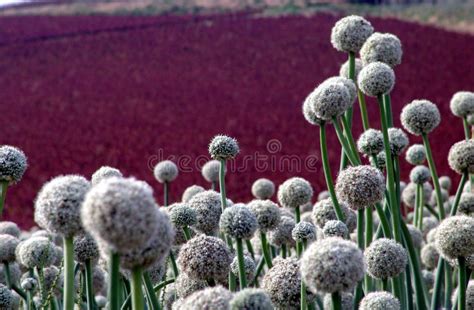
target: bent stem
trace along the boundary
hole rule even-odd
[[[110,310],[116,310],[120,309],[119,302],[119,291],[120,275],[119,271],[120,259],[119,255],[111,251],[109,261],[109,268],[108,301]]]
[[[368,114],[367,110],[365,97],[363,93],[358,88],[358,98],[361,115],[363,128],[364,130],[365,131],[369,129],[370,129],[369,119],[368,118]]]
[[[94,310],[95,308],[95,302],[93,286],[92,265],[90,259],[85,262],[85,273],[86,291],[87,309],[90,310]]]
[[[8,186],[8,181],[2,181],[1,184],[0,202],[0,220],[2,217],[3,211],[5,203]]]
[[[191,239],[191,233],[188,226],[183,226],[183,231],[187,242],[188,241]]]
[[[142,269],[140,266],[136,267],[132,270],[131,286],[132,308],[134,310],[141,310],[145,309],[144,304],[144,300],[142,290]]]
[[[339,141],[341,145],[344,152],[352,165],[358,165],[359,163],[357,159],[353,153],[348,141],[347,140],[344,135],[343,131],[340,126],[337,119],[333,117],[332,123],[334,127]]]
[[[269,269],[272,268],[272,256],[271,256],[267,240],[266,235],[264,232],[260,232],[260,237],[262,249],[263,254],[265,261],[266,264]]]
[[[322,161],[324,174],[327,187],[332,201],[336,216],[339,221],[345,222],[344,215],[340,206],[338,202],[334,187],[334,184],[331,172],[329,163],[327,147],[326,138],[326,126],[324,122],[320,127],[320,145]]]
[[[247,281],[246,276],[245,265],[243,247],[243,243],[241,238],[236,238],[238,264],[239,274],[239,279],[240,289],[242,290],[247,287]]]
[[[458,273],[458,286],[459,284],[458,293],[458,310],[465,310],[466,308],[466,262],[464,257],[459,257],[458,260],[459,264]]]
[[[64,281],[63,304],[64,309],[73,309],[75,300],[74,279],[74,268],[73,237],[63,237],[64,257]]]
[[[455,197],[453,204],[451,208],[450,215],[452,216],[456,215],[460,199],[463,192],[464,187],[469,175],[467,171],[466,171],[464,172],[463,173],[461,179],[456,192]]]

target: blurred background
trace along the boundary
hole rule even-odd
[[[456,185],[458,177],[449,170],[446,157],[451,144],[463,138],[462,122],[449,111],[449,100],[456,91],[474,89],[474,17],[474,1],[448,0],[416,1],[369,0],[365,1],[266,0],[30,1],[0,0],[0,143],[14,145],[23,149],[29,159],[29,167],[22,182],[8,190],[6,218],[17,220],[25,228],[33,224],[32,214],[34,199],[42,184],[54,176],[74,173],[89,176],[102,165],[116,166],[126,175],[146,180],[153,185],[157,199],[161,202],[162,188],[153,177],[152,168],[159,160],[172,159],[179,165],[181,175],[171,186],[171,201],[179,200],[184,189],[193,184],[209,187],[198,170],[208,158],[207,145],[215,134],[224,134],[237,138],[242,152],[231,165],[228,175],[228,196],[237,203],[251,200],[250,187],[255,178],[268,177],[278,184],[293,176],[302,176],[312,183],[316,193],[326,189],[319,159],[318,129],[306,123],[301,112],[302,101],[324,79],[336,75],[347,56],[332,47],[329,39],[332,26],[341,17],[350,14],[365,15],[378,32],[392,32],[401,39],[404,51],[402,64],[396,67],[397,82],[392,95],[395,125],[400,126],[398,116],[402,107],[413,99],[425,98],[437,103],[442,114],[442,124],[431,136],[439,173],[450,175]],[[339,164],[340,149],[332,129],[329,136],[331,160],[335,174]],[[379,128],[378,111],[374,101],[368,100],[371,126]],[[354,118],[354,133],[357,138],[362,130],[357,106]],[[403,164],[402,176],[406,181],[410,167]],[[410,143],[420,142],[416,137],[410,136]]]

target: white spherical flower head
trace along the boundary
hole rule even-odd
[[[408,260],[407,252],[402,245],[391,239],[380,238],[376,240],[365,250],[364,254],[367,264],[367,272],[373,277],[379,279],[386,279],[394,277],[404,271]]]
[[[450,108],[453,114],[459,117],[466,117],[471,114],[474,114],[474,92],[462,91],[455,93],[450,102]]]
[[[436,245],[442,256],[449,259],[456,259],[459,257],[465,257],[474,254],[474,218],[463,216],[452,216],[442,221],[440,225],[437,227],[435,239]]]
[[[362,92],[368,96],[375,97],[390,93],[394,86],[395,82],[395,74],[392,68],[386,64],[381,62],[374,62],[365,66],[361,71],[358,76],[358,84]]]
[[[451,178],[448,176],[442,176],[438,178],[440,179],[439,180],[440,186],[444,189],[448,191],[451,189],[452,183]]]
[[[308,95],[303,103],[302,108],[303,115],[306,121],[313,125],[319,126],[323,124],[325,121],[319,118],[313,110],[312,104],[313,100],[314,95],[315,97],[315,92],[313,91]]]
[[[438,261],[440,256],[438,250],[435,245],[434,243],[428,243],[421,249],[421,253],[420,257],[422,262],[425,267],[431,270],[437,268]]]
[[[178,307],[173,306],[173,309],[187,310],[204,309],[230,309],[230,301],[234,295],[229,291],[220,285],[216,287],[210,287],[196,292],[192,294],[186,298],[180,303]]]
[[[388,129],[389,140],[391,152],[393,156],[399,156],[405,149],[408,146],[409,142],[408,136],[406,134],[402,129],[398,128],[393,128],[393,127]]]
[[[256,269],[256,264],[254,260],[249,256],[248,255],[244,255],[244,269],[246,276],[246,278],[248,282],[252,282],[254,278]],[[239,278],[239,270],[238,257],[234,256],[233,260],[230,267],[231,268],[231,272],[237,277],[235,278]]]
[[[177,167],[175,163],[169,160],[165,160],[160,162],[154,167],[154,175],[157,181],[161,183],[170,182],[174,181],[177,177],[179,172]]]
[[[16,237],[10,236],[12,235],[2,234],[4,235],[0,235],[0,262],[10,262],[8,263],[14,262],[16,257],[15,256],[16,249],[20,241]]]
[[[211,190],[209,190],[204,192],[197,194],[190,200],[188,204],[196,213],[196,224],[193,225],[193,228],[203,233],[208,234],[212,234],[218,229],[219,225],[219,221],[222,211],[220,194]]]
[[[182,203],[175,203],[168,207],[170,219],[174,226],[177,227],[191,226],[197,223],[197,215],[195,210],[191,208],[188,204]]]
[[[53,179],[44,185],[37,196],[35,204],[35,221],[43,228],[49,231],[66,237],[70,237],[83,232],[81,221],[80,212],[81,207],[86,195],[90,188],[90,182],[81,176],[73,175],[60,176]]]
[[[197,185],[193,185],[185,189],[182,195],[182,202],[186,203],[190,201],[193,196],[197,194],[205,191],[206,190],[202,187]]]
[[[310,183],[304,179],[299,177],[295,177],[287,180],[279,186],[277,196],[278,196],[278,200],[282,206],[289,208],[296,208],[301,206],[309,202],[313,195],[313,190]]]
[[[342,83],[347,89],[349,91],[351,106],[355,100],[357,96],[357,89],[356,85],[353,81],[352,79],[347,78],[339,76],[335,76],[327,79],[322,83],[330,83],[328,84],[335,83]]]
[[[230,236],[234,238],[243,239],[250,239],[253,235],[257,229],[258,225],[256,216],[245,206],[239,206],[235,205],[225,209],[220,218],[219,226],[221,231],[225,234]]]
[[[361,310],[400,310],[400,303],[396,297],[389,293],[385,292],[373,292],[366,295],[361,301],[359,308]]]
[[[232,261],[231,254],[225,243],[218,238],[204,235],[200,235],[193,238],[181,247],[177,262],[181,270],[193,279],[205,280],[214,279],[221,279],[227,276],[230,269],[230,265]]]
[[[461,194],[461,196],[458,207],[458,212],[462,214],[470,216],[474,215],[474,193],[468,192],[466,192]]]
[[[154,200],[152,188],[147,183],[130,178],[117,178],[113,177],[103,181],[92,188],[87,195],[81,209],[81,219],[86,230],[97,240],[99,239],[105,243],[114,251],[119,252],[124,252],[142,247],[150,240],[157,228],[159,221],[156,211],[157,206]]]
[[[234,294],[234,296],[230,302],[230,308],[237,310],[251,309],[266,310],[273,310],[274,308],[271,300],[268,294],[263,289],[255,288],[246,288]]]
[[[208,151],[212,158],[218,160],[225,160],[234,158],[239,152],[239,146],[236,139],[223,135],[216,135],[212,140],[209,145]]]
[[[358,210],[374,204],[382,200],[385,192],[385,180],[383,174],[376,168],[366,165],[360,165],[362,166],[350,167],[340,172],[336,182],[336,192],[340,200],[345,203],[351,208],[355,210]]]
[[[310,242],[316,240],[317,235],[317,231],[315,226],[312,223],[304,221],[300,221],[302,222],[297,223],[293,229],[292,232],[292,236],[295,241],[300,242]]]
[[[256,216],[257,221],[259,230],[263,232],[273,229],[277,227],[279,223],[281,218],[281,214],[280,209],[277,204],[270,200],[252,200],[247,206],[252,213]]]
[[[0,309],[4,309],[8,310],[13,309],[14,303],[14,295],[6,285],[0,284]]]
[[[414,144],[408,148],[405,155],[405,158],[407,162],[413,165],[418,165],[423,164],[426,159],[426,152],[423,144]]]
[[[7,182],[13,184],[19,182],[27,168],[27,159],[25,155],[21,150],[17,148],[12,146],[5,145],[0,147],[0,182]]]
[[[422,184],[429,181],[431,178],[431,172],[426,166],[420,165],[413,168],[410,173],[410,181],[416,184]]]
[[[384,149],[383,138],[383,133],[379,130],[373,129],[369,129],[362,133],[357,142],[358,151],[363,154],[369,156],[376,155]]]
[[[471,174],[474,173],[474,139],[464,140],[456,143],[450,148],[448,156],[448,162],[450,167],[455,171],[460,174],[467,172]]]
[[[0,222],[0,234],[5,234],[10,235],[17,238],[20,237],[20,233],[21,233],[20,229],[16,223],[8,221],[4,221]]]
[[[337,81],[325,81],[318,86],[313,92],[313,94],[309,98],[313,112],[315,113],[316,117],[325,121],[332,121],[333,118],[339,118],[352,104],[350,91],[344,82]]]
[[[207,287],[207,281],[203,280],[194,279],[190,277],[185,273],[181,272],[176,279],[175,284],[176,292],[179,298],[185,298],[195,292],[203,289]]]
[[[22,265],[28,268],[43,267],[48,266],[52,264],[55,258],[55,247],[53,243],[48,239],[44,237],[32,237],[22,242],[18,245],[16,253],[17,259]]]
[[[98,246],[94,239],[89,234],[85,234],[81,236],[77,236],[74,240],[74,258],[77,262],[81,263],[85,263],[88,261],[94,263],[98,261],[100,255]]]
[[[341,238],[334,237],[324,239],[313,243],[305,252],[301,260],[301,271],[303,280],[312,292],[334,293],[352,290],[363,277],[365,272],[365,264],[363,254],[355,243],[341,239]]]
[[[261,178],[257,180],[252,184],[252,186],[251,191],[253,196],[258,199],[264,200],[269,199],[272,197],[275,191],[275,187],[274,183],[270,180],[265,178]]]
[[[349,235],[349,231],[346,225],[341,221],[335,220],[331,220],[326,223],[323,228],[323,233],[325,238],[332,237],[336,237],[345,238]]]
[[[402,56],[403,52],[401,43],[398,37],[392,34],[388,33],[381,33],[375,32],[369,37],[362,47],[360,51],[361,58],[363,63],[367,64],[375,62],[382,62],[388,65],[393,68],[401,63]]]
[[[264,276],[262,282],[262,287],[270,297],[272,302],[277,309],[300,309],[301,274],[300,271],[300,262],[295,258],[291,258],[283,259],[279,258],[274,260],[273,266]],[[308,303],[313,301],[316,297],[307,289],[307,295]]]
[[[155,209],[158,220],[156,227],[157,228],[150,240],[139,248],[120,253],[121,257],[120,261],[121,267],[130,271],[134,269],[135,267],[140,266],[146,269],[147,268],[163,263],[169,253],[174,240],[175,234],[168,217],[165,213],[156,208]]]
[[[220,163],[218,160],[211,160],[209,161],[203,165],[201,173],[205,180],[211,183],[213,182],[217,182],[219,181]],[[226,174],[226,169],[225,172]]]
[[[332,201],[332,200],[328,198],[318,202],[314,207],[312,213],[312,222],[316,225],[322,230],[327,222],[333,220],[337,220],[337,218]],[[344,202],[339,202],[344,215],[345,223],[351,233],[356,227],[356,216],[354,212],[348,208]]]
[[[91,181],[92,185],[96,185],[97,184],[103,180],[112,177],[123,177],[122,173],[117,169],[112,167],[106,166],[102,166],[101,168],[94,172],[93,176],[92,174]]]
[[[294,246],[296,243],[292,236],[292,232],[295,227],[296,223],[294,219],[290,217],[286,216],[282,216],[279,225],[268,233],[268,239],[269,243],[277,247],[281,247],[283,245]]]
[[[374,30],[372,26],[369,21],[360,16],[351,15],[341,19],[336,23],[332,29],[331,36],[331,42],[334,48],[339,51],[346,52],[352,52],[356,53],[360,50],[364,43],[372,34]]]
[[[343,64],[341,65],[340,69],[339,74],[341,77],[350,78],[349,73],[349,60],[348,60]],[[355,70],[354,75],[357,81],[357,77],[360,71],[362,70],[363,66],[362,61],[358,58],[356,58],[355,61]]]
[[[440,123],[441,119],[440,113],[438,107],[433,103],[427,100],[415,100],[403,107],[401,114],[401,122],[404,128],[409,132],[414,135],[418,135],[427,134],[434,130]]]

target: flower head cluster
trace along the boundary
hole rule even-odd
[[[403,107],[401,114],[401,122],[404,128],[409,132],[414,135],[418,135],[427,134],[434,130],[439,124],[441,120],[440,112],[435,104],[427,100],[415,100]]]
[[[17,148],[12,146],[5,145],[0,147],[0,181],[5,181],[11,183],[16,183],[20,181],[23,175],[27,168],[27,159],[25,155],[21,150]]]
[[[169,160],[165,160],[160,162],[155,166],[154,171],[154,175],[157,180],[161,183],[170,182],[174,181],[177,177],[179,172],[178,173],[178,168],[175,163]]]
[[[218,135],[214,137],[209,145],[209,152],[212,158],[218,160],[225,160],[234,158],[239,152],[239,146],[236,139],[223,135]]]
[[[304,179],[299,177],[295,177],[285,181],[284,183],[279,186],[277,195],[279,201],[282,206],[289,208],[297,208],[309,202],[313,195],[313,190],[310,183]]]
[[[352,15],[343,18],[338,21],[332,29],[331,36],[331,42],[334,48],[338,50],[344,52],[359,52],[364,43],[370,36],[374,30],[373,26],[364,18],[359,16]]]

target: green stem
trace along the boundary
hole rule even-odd
[[[412,286],[411,273],[409,264],[408,263],[405,269],[405,286],[406,284],[405,291],[406,289],[405,294],[407,297],[407,309],[409,310],[413,310],[413,290]]]
[[[389,128],[393,127],[393,119],[391,109],[391,99],[390,94],[385,94],[383,97],[384,108],[387,122],[387,124]]]
[[[437,206],[438,206],[440,218],[441,220],[445,218],[445,213],[444,209],[443,204],[441,189],[439,182],[437,171],[433,157],[430,145],[427,134],[423,132],[422,136],[423,142],[425,147],[427,159],[429,164],[429,168],[431,173],[432,182],[435,189]]]
[[[347,121],[346,118],[342,118],[342,122],[344,127],[344,131],[346,138],[349,143],[349,146],[351,150],[352,154],[357,162],[358,163],[360,164],[361,161],[360,158],[355,141],[349,126],[350,126]]]
[[[366,102],[364,94],[358,88],[358,98],[361,115],[362,121],[362,123],[364,131],[368,130],[370,127],[367,109],[366,104]]]
[[[424,204],[424,208],[426,208],[435,218],[439,218],[439,214],[429,205],[428,204]]]
[[[299,223],[301,220],[301,213],[300,208],[299,206],[295,208],[295,215],[296,223]]]
[[[3,181],[2,183],[1,181],[1,186],[0,203],[0,220],[2,217],[3,211],[5,203],[8,186],[9,185],[8,181]]]
[[[188,226],[183,226],[183,230],[186,240],[187,241],[188,241],[192,238],[191,233]]]
[[[281,247],[281,254],[283,258],[286,258],[287,256],[287,248],[286,244],[282,244]]]
[[[453,204],[451,208],[451,210],[450,215],[452,216],[456,215],[460,199],[463,192],[464,187],[469,175],[467,171],[466,171],[464,172],[463,173],[460,182],[458,186]]]
[[[163,184],[164,196],[164,205],[166,208],[169,204],[169,182],[165,181]]]
[[[7,286],[10,290],[12,287],[12,282],[10,269],[9,262],[5,261],[4,264],[4,273]]]
[[[170,284],[175,282],[175,278],[169,278],[171,279],[166,279],[168,280],[163,281],[156,285],[153,289],[156,293],[157,292],[165,287]]]
[[[94,310],[95,308],[95,299],[93,287],[93,285],[92,264],[90,260],[85,261],[85,273],[86,289],[87,309],[90,310]]]
[[[389,202],[391,209],[391,218],[394,235],[396,241],[401,243],[400,220],[400,211],[398,207],[397,200],[395,196],[396,192],[395,185],[394,168],[391,151],[388,133],[388,124],[386,118],[386,112],[384,108],[384,104],[382,96],[379,96],[378,98],[380,114],[383,136],[386,159],[386,168],[388,188],[389,198]]]
[[[148,272],[146,271],[144,272],[143,273],[143,283],[149,300],[151,304],[151,309],[155,310],[159,310],[162,308],[161,307],[155,292],[153,286],[151,279]]]
[[[357,211],[357,241],[358,247],[362,250],[364,250],[364,209],[361,209]]]
[[[303,310],[307,310],[308,305],[307,300],[306,288],[305,284],[302,279],[301,281],[300,292],[300,309]]]
[[[349,160],[351,164],[355,166],[359,164],[358,160],[352,152],[352,150],[349,144],[349,143],[345,137],[342,129],[336,118],[333,118],[332,123],[334,127],[339,141],[344,152]]]
[[[74,309],[75,296],[74,283],[74,260],[73,241],[73,237],[63,237],[64,257],[64,281],[63,304],[64,309]]]
[[[250,254],[253,260],[254,259],[255,261],[255,255],[252,244],[251,244],[250,240],[247,239],[245,240],[247,249]]]
[[[119,291],[120,275],[119,271],[120,259],[119,254],[111,252],[109,262],[109,270],[108,301],[110,310],[119,310]]]
[[[342,210],[338,202],[334,187],[334,184],[330,168],[328,156],[326,136],[326,126],[323,122],[320,127],[320,145],[322,161],[324,174],[326,183],[333,205],[336,215],[337,219],[344,222],[344,215]]]
[[[253,280],[250,286],[254,286],[258,287],[258,278],[262,271],[265,265],[265,261],[263,257],[261,257],[257,265],[255,275]]]
[[[372,241],[373,235],[373,220],[372,207],[368,206],[365,210],[365,233],[366,231],[365,238],[365,246],[366,248],[369,247]]]
[[[463,119],[463,126],[465,135],[465,139],[468,140],[471,138],[470,128],[467,120],[467,116],[464,116]]]
[[[239,274],[239,279],[240,289],[242,290],[247,287],[247,282],[246,275],[244,258],[243,243],[241,238],[236,238],[238,264]]]
[[[332,310],[342,310],[341,297],[340,293],[339,292],[335,292],[331,294],[332,306]]]
[[[380,203],[376,203],[375,206],[376,210],[380,220],[380,224],[382,228],[383,234],[386,238],[392,238],[392,232],[391,232],[389,220],[383,209],[382,205]],[[378,238],[377,234],[376,233],[376,238]]]
[[[459,257],[458,260],[459,264],[458,273],[458,286],[459,284],[458,293],[458,310],[466,310],[466,262],[464,257]]]
[[[226,190],[225,185],[225,175],[226,161],[225,159],[221,159],[220,162],[219,181],[220,190],[221,198],[221,206],[223,212],[226,207],[227,207]]]
[[[131,287],[132,309],[134,310],[141,310],[145,309],[144,306],[144,301],[142,289],[142,269],[139,265],[138,267],[136,267],[132,270],[131,283]]]
[[[216,182],[212,181],[211,184],[211,190],[214,190],[215,191],[217,187],[217,186]]]
[[[445,308],[447,309],[451,309],[451,299],[453,288],[452,269],[452,268],[449,264],[445,264],[445,275],[446,275],[444,279],[445,281]]]
[[[428,303],[426,299],[424,284],[423,279],[421,274],[421,270],[417,255],[411,237],[410,233],[405,223],[401,220],[401,228],[403,236],[405,242],[405,246],[408,251],[410,261],[415,282],[415,294],[417,302],[417,310],[423,310],[427,309],[427,305]]]
[[[435,282],[433,288],[432,298],[431,303],[431,310],[437,310],[440,303],[442,290],[442,286],[444,274],[444,268],[445,264],[444,260],[440,257],[438,263],[436,271]]]
[[[173,271],[173,273],[176,279],[178,277],[179,273],[178,267],[175,259],[174,254],[172,250],[170,250],[169,255],[169,256],[171,263]]]
[[[389,292],[389,288],[388,279],[383,279],[381,280],[382,284],[382,290],[388,292]]]

